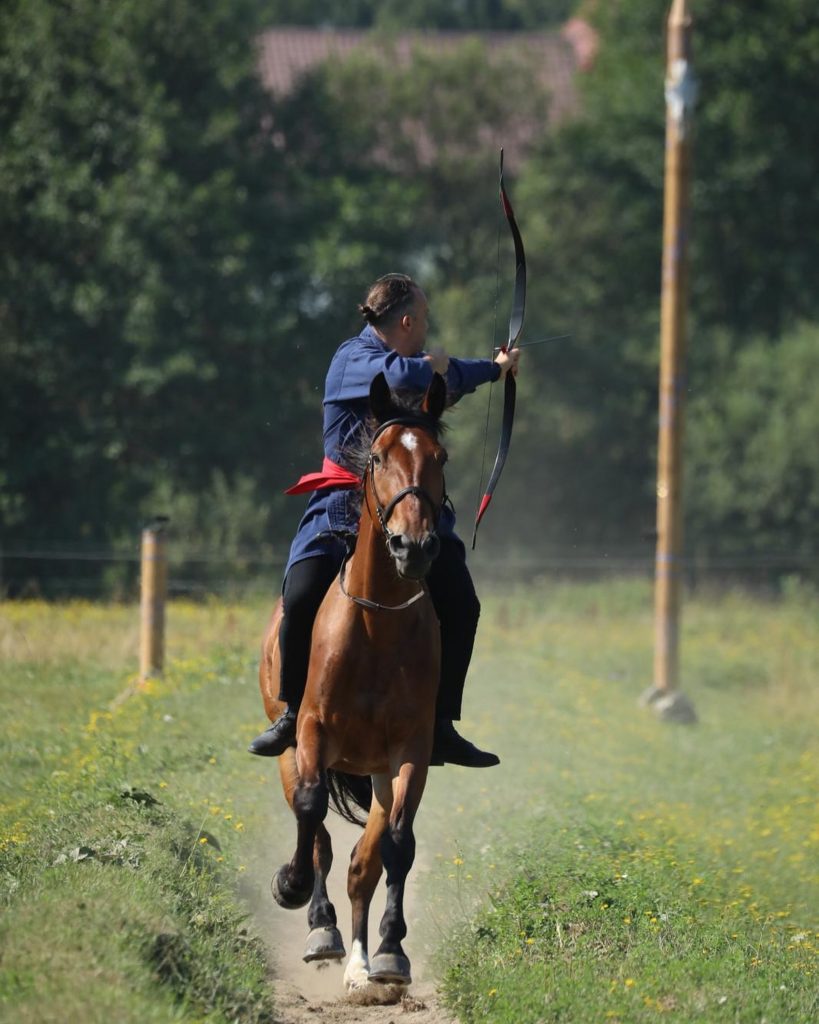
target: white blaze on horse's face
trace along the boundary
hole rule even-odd
[[[416,436],[408,431],[406,431],[401,435],[400,440],[401,444],[409,451],[412,452],[417,448],[418,440]]]
[[[408,579],[421,579],[428,571],[440,548],[436,530],[438,517],[444,497],[443,465],[446,460],[445,453],[431,432],[427,428],[397,426],[384,432],[382,442],[373,449],[371,480],[379,516],[386,536],[387,545],[399,576]]]

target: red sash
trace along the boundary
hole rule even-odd
[[[283,493],[294,495],[335,487],[348,488],[360,486],[362,478],[324,457],[322,470],[304,475],[292,486]]]

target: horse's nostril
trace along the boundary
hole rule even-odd
[[[425,539],[422,544],[422,549],[424,553],[428,558],[433,559],[439,554],[440,548],[440,541],[436,533],[430,533]]]
[[[391,552],[395,555],[399,555],[404,554],[408,545],[405,535],[401,534],[392,534],[389,538],[388,545]]]

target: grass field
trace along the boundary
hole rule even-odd
[[[507,795],[523,828],[519,853],[507,849],[503,883],[490,888],[480,911],[463,926],[445,961],[443,987],[464,1021],[600,1021],[699,1020],[808,1022],[819,1014],[819,817],[817,604],[807,593],[775,606],[733,596],[688,605],[684,640],[686,689],[702,717],[696,728],[662,726],[632,705],[637,680],[650,677],[649,615],[637,591],[616,587],[601,591],[572,589],[527,615],[525,595],[510,610],[511,621],[524,620],[524,644],[506,658],[497,635],[497,653],[482,662],[480,671],[504,680],[508,729],[520,741],[518,791]],[[487,878],[485,859],[471,866],[473,877]]]
[[[663,726],[635,702],[651,679],[651,589],[642,583],[546,584],[534,590],[485,595],[481,632],[467,694],[466,731],[499,752],[504,763],[493,771],[433,770],[417,826],[419,842],[408,948],[415,961],[433,947],[442,998],[463,1021],[689,1021],[809,1022],[819,1014],[819,845],[817,735],[819,716],[818,600],[811,590],[794,588],[776,603],[733,594],[688,602],[684,620],[683,685],[702,719],[696,727]],[[293,828],[275,793],[275,765],[245,755],[244,746],[262,724],[255,678],[256,645],[268,611],[264,605],[172,604],[169,614],[169,666],[164,679],[140,690],[134,686],[138,618],[133,607],[10,603],[0,606],[0,707],[3,717],[0,828],[0,1017],[17,1021],[275,1021],[269,958],[250,914],[270,911],[264,881],[292,846]],[[304,921],[293,916],[294,941],[303,941]]]
[[[16,1021],[123,1021],[212,1020],[273,1021],[265,952],[246,932],[246,909],[235,894],[243,828],[241,795],[262,785],[255,765],[224,758],[237,736],[252,732],[258,716],[251,667],[254,652],[246,638],[259,630],[260,610],[245,611],[244,632],[237,625],[241,612],[219,607],[172,607],[169,624],[174,636],[172,663],[164,679],[137,691],[131,676],[137,639],[134,608],[16,604],[3,607],[3,822],[0,879],[7,908],[3,916],[0,1006]]]

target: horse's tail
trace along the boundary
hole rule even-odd
[[[351,823],[364,827],[372,800],[372,782],[370,776],[355,775],[330,769],[327,772],[327,782],[332,806],[336,812]],[[359,810],[364,812],[363,818],[356,812]]]

